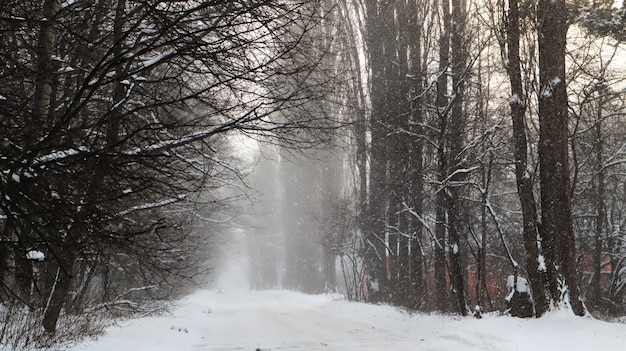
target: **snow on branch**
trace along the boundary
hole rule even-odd
[[[509,105],[514,106],[512,105],[517,105],[521,107],[522,108],[526,107],[526,103],[525,102],[519,95],[519,94],[516,93],[512,95],[509,100]]]
[[[107,309],[114,308],[119,310],[123,310],[134,311],[139,310],[139,303],[125,298],[128,295],[133,292],[144,291],[157,288],[159,287],[156,285],[150,285],[146,286],[131,288],[120,294],[110,301],[99,304],[85,309],[85,312],[90,312],[97,311],[103,309]]]
[[[148,203],[140,205],[134,206],[130,208],[117,213],[117,216],[124,216],[130,213],[141,210],[152,209],[161,207],[166,206],[173,203],[184,200],[187,196],[185,194],[181,194],[174,198],[166,199],[156,202]]]
[[[42,156],[35,158],[33,162],[33,167],[41,164],[55,161],[59,161],[63,159],[78,155],[78,154],[83,153],[88,151],[87,147],[82,146],[77,148],[72,148],[64,150],[58,150]]]
[[[543,98],[550,98],[553,94],[555,89],[562,81],[560,77],[554,77],[549,83],[544,86],[541,90],[540,96]]]
[[[439,242],[432,231],[431,231],[430,227],[420,214],[419,214],[412,208],[407,205],[406,202],[402,202],[403,208],[404,206],[403,212],[405,211],[407,212],[420,222],[435,243],[440,249],[444,249],[443,244]]]
[[[146,59],[142,62],[143,66],[144,69],[148,68],[168,59],[169,58],[173,56],[177,53],[176,50],[172,49],[163,53],[150,58]]]
[[[446,186],[446,184],[452,184],[451,179],[458,175],[463,174],[468,174],[479,169],[480,169],[481,165],[477,165],[469,168],[460,168],[453,171],[453,172],[440,182],[441,186],[441,188],[437,189],[437,192],[444,190]]]
[[[237,216],[238,215],[233,215],[228,218],[224,219],[214,219],[203,216],[194,211],[191,213],[196,217],[203,221],[216,224],[222,224],[231,223]]]
[[[499,236],[506,251],[510,264],[515,268],[519,267],[519,265],[513,257],[510,249],[505,239],[505,236],[499,220],[495,211],[490,201],[487,201],[485,205],[496,226],[497,231]]]
[[[383,261],[383,257],[378,250],[376,246],[371,240],[367,239],[366,238],[366,242],[374,251],[374,252],[379,260]],[[385,243],[383,239],[374,234],[373,236],[384,244]]]
[[[147,153],[161,150],[169,148],[182,146],[195,141],[201,140],[222,130],[230,129],[229,126],[223,124],[221,125],[198,131],[182,137],[166,140],[143,147],[137,147],[127,151],[123,152],[124,155],[129,156],[134,156]]]

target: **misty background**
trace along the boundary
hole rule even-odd
[[[262,144],[252,141],[240,141],[237,154],[243,168],[240,190],[246,192],[239,202],[239,207],[244,212],[237,213],[219,238],[219,260],[212,261],[213,271],[216,286],[224,287],[233,283],[228,277],[232,275],[238,286],[245,286],[255,290],[286,289],[312,293],[345,291],[345,285],[341,280],[341,273],[338,256],[341,236],[348,237],[353,228],[337,226],[337,216],[348,215],[340,202],[346,193],[346,177],[350,175],[344,171],[345,156],[335,148],[328,150],[310,150],[305,153],[278,147],[272,144]]]

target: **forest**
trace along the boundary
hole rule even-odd
[[[123,0],[0,0],[0,314],[6,323],[0,328],[0,343],[20,348],[47,346],[96,333],[104,319],[155,312],[163,303],[206,283],[219,266],[218,257],[237,232],[245,243],[252,289],[293,289],[307,293],[342,292],[349,300],[396,305],[414,311],[472,314],[507,310],[515,316],[515,299],[526,281],[532,296],[531,316],[539,317],[553,309],[569,309],[574,315],[623,316],[626,284],[626,62],[626,7],[612,0],[501,0],[216,0],[194,1]]]

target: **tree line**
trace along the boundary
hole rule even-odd
[[[526,276],[532,288],[535,316],[540,316],[552,308],[569,308],[578,316],[590,311],[620,313],[623,309],[622,249],[621,206],[606,197],[605,181],[610,173],[613,194],[622,193],[623,127],[623,76],[619,70],[624,11],[611,2],[571,4],[560,1],[511,1],[485,5],[463,0],[439,1],[373,1],[345,2],[346,17],[354,19],[363,36],[365,69],[360,71],[366,81],[364,113],[353,128],[356,175],[354,194],[362,269],[366,284],[359,278],[353,291],[361,290],[360,299],[395,303],[420,310],[456,311],[464,316],[474,310],[501,308],[489,286],[504,285],[507,274]],[[487,274],[491,269],[501,270],[500,281],[488,281]]]
[[[241,186],[232,135],[245,135],[260,140],[280,140],[285,146],[314,146],[336,123],[316,108],[331,93],[330,74],[322,63],[327,50],[315,40],[325,16],[314,1],[166,1],[104,0],[76,1],[0,1],[0,222],[0,301],[5,325],[0,340],[23,348],[35,335],[54,336],[63,318],[89,320],[94,314],[136,309],[149,300],[171,298],[205,274],[213,234],[219,229],[223,218],[233,215],[234,200],[245,194],[229,190]],[[64,328],[60,338],[72,333]],[[78,323],[62,324],[67,328]]]
[[[507,276],[528,279],[533,298],[532,315],[539,317],[555,307],[569,309],[576,314],[612,315],[622,313],[624,303],[623,198],[624,123],[624,77],[622,73],[624,9],[612,2],[510,1],[487,4],[463,0],[437,1],[409,0],[387,1],[367,0],[359,1],[328,1],[338,22],[332,26],[336,33],[332,52],[343,71],[341,103],[333,107],[352,126],[334,142],[341,145],[332,155],[320,155],[322,165],[329,161],[343,163],[342,190],[317,188],[312,210],[295,216],[316,218],[307,224],[307,239],[316,238],[315,250],[294,248],[301,259],[317,266],[315,291],[339,289],[352,299],[396,304],[417,310],[454,312],[464,315],[480,310],[507,310],[506,300],[512,298],[506,287]],[[298,178],[302,189],[322,183],[323,175]],[[274,285],[279,286],[282,272],[270,269]],[[282,196],[284,206],[291,206],[294,197]],[[286,263],[285,272],[299,265]],[[320,165],[312,162],[310,173]],[[339,273],[323,268],[332,265]],[[329,258],[322,251],[335,252]],[[283,229],[287,238],[292,229]]]

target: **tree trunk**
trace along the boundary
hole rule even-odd
[[[42,18],[37,45],[35,93],[33,98],[32,119],[29,124],[25,129],[27,136],[38,138],[41,127],[47,122],[47,118],[50,106],[53,78],[53,73],[50,67],[52,58],[55,53],[56,31],[54,27],[56,17],[60,9],[61,4],[61,0],[47,0],[43,3]],[[27,139],[33,142],[37,139]]]
[[[325,292],[335,293],[337,287],[336,276],[336,253],[332,248],[327,245],[323,245],[322,249],[323,251],[324,278]]]
[[[478,244],[477,263],[477,277],[478,277],[475,288],[476,297],[478,306],[483,307],[485,303],[484,296],[486,293],[486,257],[488,232],[487,221],[487,214],[488,198],[491,176],[491,161],[482,172],[482,185],[484,190],[481,195],[481,240]]]
[[[566,288],[569,295],[569,302],[575,314],[582,315],[586,312],[584,306],[580,299],[576,271],[576,251],[570,200],[570,174],[568,158],[568,106],[565,76],[565,54],[568,13],[564,0],[539,0],[538,5],[539,71],[540,81],[539,104],[539,122],[540,126],[539,149],[542,216],[542,243],[550,276],[550,293],[553,300],[559,305],[566,303],[566,296],[562,296],[561,288]]]
[[[463,106],[464,98],[464,89],[466,65],[466,56],[463,41],[463,34],[465,30],[465,8],[466,4],[464,0],[452,0],[450,49],[452,58],[451,62],[453,94],[453,98],[449,123],[449,141],[450,163],[448,172],[451,182],[448,211],[451,279],[456,295],[458,312],[464,316],[468,313],[465,298],[465,281],[463,273],[461,235],[463,209],[461,203],[461,194],[463,190],[463,184],[467,176],[465,172],[457,173],[458,170],[465,168],[463,149],[466,119]]]
[[[526,252],[526,265],[535,303],[536,315],[541,316],[549,309],[549,301],[545,286],[546,282],[546,271],[539,271],[539,263],[540,251],[538,245],[537,207],[533,192],[533,181],[528,167],[527,144],[525,119],[526,107],[526,96],[523,91],[519,49],[520,35],[519,12],[518,0],[510,0],[509,5],[507,28],[508,61],[508,73],[511,84],[511,97],[510,101],[514,148],[515,171],[517,190],[522,211],[524,245]]]
[[[61,311],[65,305],[66,300],[73,274],[73,268],[76,257],[75,251],[66,245],[65,244],[57,255],[58,265],[55,278],[51,288],[43,315],[43,320],[42,322],[44,329],[47,333],[54,334],[56,331],[58,321]]]
[[[424,183],[423,178],[424,169],[423,140],[423,118],[424,100],[420,97],[424,89],[424,74],[421,63],[422,57],[422,31],[418,14],[417,0],[410,0],[407,8],[408,18],[408,27],[409,66],[408,77],[410,109],[410,121],[409,130],[413,136],[411,145],[409,149],[409,169],[410,189],[409,204],[418,216],[423,216]],[[425,291],[422,272],[423,262],[423,252],[421,245],[423,230],[423,224],[416,218],[411,220],[411,230],[415,234],[411,241],[410,270],[414,296],[413,301],[414,307],[419,309],[423,307]]]
[[[31,305],[32,299],[32,293],[34,281],[34,275],[32,262],[26,258],[27,250],[21,245],[18,246],[14,252],[15,264],[15,276],[16,284],[14,293],[19,299],[22,302],[26,305]]]
[[[370,88],[371,106],[370,129],[371,133],[369,179],[368,222],[366,226],[367,230],[365,234],[366,260],[370,281],[369,300],[373,302],[382,301],[387,281],[385,266],[385,261],[387,250],[385,243],[386,223],[386,216],[388,203],[387,178],[388,155],[384,138],[388,134],[385,127],[388,114],[386,106],[387,86],[385,66],[387,67],[384,42],[381,35],[385,30],[382,5],[376,0],[367,0],[366,5],[366,39],[369,56],[369,63],[371,70],[371,84]]]
[[[0,239],[0,284],[4,287],[8,286],[9,278],[10,280],[9,264],[10,258],[12,254],[11,240],[12,234],[11,225],[11,220],[5,220],[4,221]],[[0,289],[0,305],[10,299],[10,294],[5,287],[4,289]]]
[[[589,299],[594,308],[601,306],[602,296],[601,284],[602,264],[602,237],[604,233],[604,224],[606,213],[604,204],[605,184],[603,165],[604,161],[603,156],[604,148],[602,136],[602,123],[601,118],[602,104],[598,110],[600,114],[595,126],[595,138],[597,145],[595,149],[596,157],[597,184],[595,185],[596,195],[595,203],[596,209],[596,221],[593,256],[594,272],[593,279],[591,283],[591,298]],[[602,98],[599,99],[601,103]]]
[[[447,109],[449,102],[447,97],[449,93],[449,83],[447,72],[449,61],[450,37],[450,5],[448,0],[441,0],[441,7],[443,15],[441,26],[441,31],[439,41],[439,75],[437,83],[437,99],[436,103],[439,122],[439,138],[437,147],[438,163],[437,168],[440,184],[436,194],[436,219],[435,234],[437,242],[435,244],[435,291],[437,308],[441,311],[447,311],[447,274],[445,254],[447,220],[446,216],[447,198],[444,181],[447,177],[448,171],[448,116]]]

